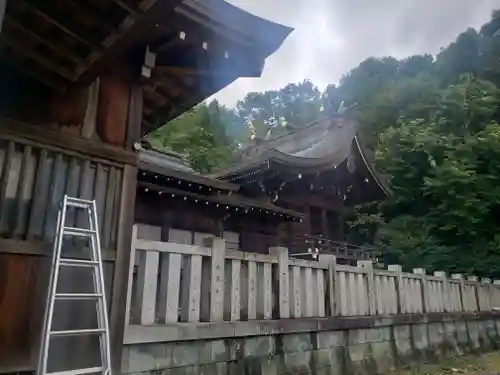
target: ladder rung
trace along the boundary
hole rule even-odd
[[[79,267],[77,266],[86,267],[92,267],[96,266],[100,263],[99,262],[90,260],[72,259],[65,258],[61,258],[60,261],[60,265],[67,266],[74,266]]]
[[[67,207],[71,207],[78,208],[86,209],[90,207],[90,205],[89,204],[74,202],[67,202]]]
[[[67,204],[76,203],[84,204],[88,205],[92,205],[93,203],[93,201],[91,200],[80,198],[70,197],[66,197],[66,200]]]
[[[82,228],[68,227],[63,227],[63,235],[68,235],[89,236],[96,235],[96,230],[86,229]]]
[[[98,367],[86,368],[81,369],[69,370],[54,372],[47,373],[46,375],[80,375],[97,373],[105,371],[103,370],[105,369],[101,366]]]
[[[91,300],[100,298],[104,295],[100,294],[92,293],[57,293],[54,297],[58,300]]]
[[[79,335],[96,334],[105,333],[105,329],[99,328],[93,328],[91,329],[84,329],[68,330],[54,331],[50,331],[50,335],[53,336],[74,336]]]

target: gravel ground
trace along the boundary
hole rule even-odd
[[[478,356],[465,356],[444,361],[442,363],[434,365],[424,365],[419,368],[415,368],[391,372],[390,375],[458,375],[462,374],[477,375],[500,375],[500,352],[494,352]]]

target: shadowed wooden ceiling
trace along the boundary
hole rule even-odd
[[[34,78],[58,90],[63,90],[73,84],[87,83],[96,77],[100,68],[110,63],[143,38],[167,10],[178,4],[180,0],[145,0],[141,1],[127,0],[8,0],[2,33],[0,39],[3,50],[1,56]]]
[[[242,76],[251,77],[260,76],[265,58],[279,47],[291,29],[253,16],[220,0],[84,0],[8,0],[2,32],[0,36],[0,57],[18,69],[56,90],[63,91],[74,85],[86,85],[96,79],[104,68],[121,64],[130,64],[142,74],[143,94],[143,129],[147,132],[158,127]],[[261,35],[255,34],[258,29]]]

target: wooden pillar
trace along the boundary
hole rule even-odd
[[[121,372],[121,362],[126,312],[126,301],[129,279],[128,273],[130,260],[132,235],[133,229],[138,165],[126,165],[124,168],[122,184],[122,198],[120,204],[121,215],[118,222],[117,252],[114,270],[110,318],[112,371],[116,374]],[[142,117],[142,89],[138,81],[133,80],[126,75],[113,75],[100,79],[99,104],[97,115],[97,128],[101,136],[105,136],[107,141],[112,144],[119,144],[124,148],[132,150],[133,144],[140,136]]]
[[[142,118],[135,112],[139,109],[134,106],[140,105],[140,112],[142,116],[142,102],[138,103],[130,101],[132,100],[131,92],[134,85],[131,77],[124,67],[115,71],[108,71],[99,77],[99,89],[98,104],[96,116],[96,130],[101,140],[108,144],[122,148],[127,144],[127,137],[130,138],[137,132],[136,128],[142,125],[136,123]]]
[[[0,32],[1,34],[3,24],[3,20],[6,8],[6,6],[7,0],[0,0]]]
[[[112,294],[111,299],[110,324],[110,335],[112,365],[113,373],[118,374],[120,371],[126,312],[126,299],[129,279],[128,274],[131,250],[132,232],[133,227],[137,177],[137,167],[128,165],[124,167],[121,201],[120,206],[121,215],[118,224],[117,252],[114,269]]]
[[[128,110],[128,124],[126,132],[126,149],[132,150],[134,142],[139,141],[142,135],[142,121],[143,99],[143,92],[142,87],[139,82],[133,82],[130,89],[129,105]]]

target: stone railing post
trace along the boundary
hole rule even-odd
[[[377,305],[375,287],[375,282],[373,268],[373,261],[358,261],[357,266],[366,270],[367,281],[368,291],[369,313],[371,315],[377,315]]]
[[[270,255],[276,257],[278,261],[278,301],[278,314],[281,319],[290,317],[289,296],[289,265],[288,267],[289,260],[288,249],[284,247],[274,247],[269,249]]]
[[[476,276],[467,276],[467,281],[475,283],[474,284],[474,289],[475,307],[475,311],[480,311],[479,294],[479,286],[478,277]]]
[[[426,277],[426,272],[424,268],[416,268],[412,270],[415,275],[420,275],[421,285],[421,294],[422,308],[422,312],[424,313],[428,312],[428,292],[426,280],[425,275]]]
[[[407,310],[406,307],[406,299],[404,287],[402,277],[402,265],[388,265],[388,270],[396,273],[395,283],[396,289],[397,305],[397,309],[398,314],[405,314]]]
[[[431,296],[431,298],[433,297],[438,299],[439,300],[435,301],[439,307],[440,312],[450,312],[451,310],[450,296],[449,293],[448,281],[447,277],[446,272],[442,271],[435,271],[434,276],[439,278],[442,279],[441,283],[442,289],[441,287],[442,293],[442,298],[439,298],[439,296]]]
[[[483,278],[481,279],[482,289],[482,293],[485,298],[486,306],[485,305],[483,311],[491,311],[491,299],[490,295],[491,291],[491,279],[489,278]]]
[[[336,276],[336,265],[337,263],[335,255],[327,254],[320,254],[319,259],[320,263],[328,264],[327,283],[329,314],[331,316],[335,316],[340,315],[340,290],[337,283]]]
[[[466,301],[464,278],[462,274],[452,274],[451,276],[452,280],[456,280],[459,281],[460,301],[461,311],[464,312],[466,311]]]
[[[491,308],[496,311],[496,310],[500,308],[500,298],[499,300],[500,294],[500,280],[493,280],[493,285],[490,289],[490,294],[491,292],[492,296],[490,295]]]
[[[226,243],[224,239],[218,238],[214,238],[212,242],[211,267],[210,280],[210,321],[223,321],[224,301],[224,292],[225,284],[224,286],[225,268],[225,255]]]

